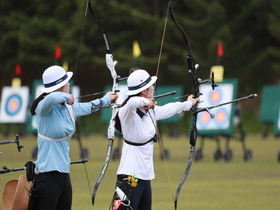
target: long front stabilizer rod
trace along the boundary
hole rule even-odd
[[[194,113],[198,113],[200,112],[207,111],[208,113],[208,110],[222,106],[237,102],[243,100],[247,99],[251,99],[257,97],[257,94],[251,94],[245,97],[240,98],[227,102],[212,106],[209,107],[199,108],[193,111]],[[212,115],[211,118],[213,118]]]

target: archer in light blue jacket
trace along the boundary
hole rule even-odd
[[[52,66],[44,71],[43,76],[44,89],[40,91],[43,93],[38,98],[33,101],[31,108],[31,114],[36,116],[36,120],[38,132],[38,136],[37,140],[38,146],[38,156],[36,162],[36,169],[40,172],[36,177],[36,183],[37,188],[36,192],[36,199],[34,209],[43,210],[55,210],[57,209],[70,210],[72,205],[72,189],[70,177],[70,158],[69,153],[70,147],[69,142],[75,130],[75,117],[86,115],[90,114],[108,105],[119,96],[110,92],[108,92],[104,97],[85,103],[76,103],[73,95],[69,94],[69,81],[74,73],[70,72],[66,72],[61,66]]]
[[[38,144],[38,157],[36,163],[36,167],[41,173],[51,171],[58,171],[64,173],[69,173],[70,168],[69,145],[69,141],[72,135],[75,131],[75,126],[73,118],[90,114],[94,111],[96,111],[110,104],[111,100],[109,96],[105,96],[100,99],[85,103],[75,103],[72,105],[64,104],[71,99],[71,95],[63,92],[54,92],[49,94],[42,100],[40,102],[35,110],[36,114],[36,121],[38,129],[38,136],[37,140]]]

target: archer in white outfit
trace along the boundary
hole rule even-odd
[[[129,207],[120,206],[119,209],[150,210],[152,203],[152,197],[150,181],[155,178],[153,159],[153,150],[154,144],[157,140],[157,136],[156,121],[168,118],[183,111],[189,111],[192,106],[197,103],[198,99],[194,99],[192,95],[188,97],[187,101],[181,102],[169,103],[163,106],[156,106],[153,101],[154,89],[153,85],[157,79],[156,75],[152,77],[144,70],[140,69],[132,72],[127,81],[129,90],[127,93],[128,97],[124,102],[119,110],[116,120],[116,129],[121,131],[125,140],[123,145],[121,158],[117,173],[118,180],[117,184],[129,198],[131,202]],[[133,188],[125,181],[129,175],[134,175],[138,180],[137,186]]]

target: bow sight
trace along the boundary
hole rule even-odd
[[[24,146],[25,145],[20,145],[19,138],[18,139],[18,135],[17,133],[15,140],[6,141],[0,142],[0,145],[14,143],[18,144],[17,145],[18,152],[22,151],[21,150]]]

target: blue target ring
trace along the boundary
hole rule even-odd
[[[16,95],[13,95],[9,96],[9,97],[6,102],[5,109],[7,114],[10,115],[16,115],[20,110],[22,106],[22,100],[20,96]]]

